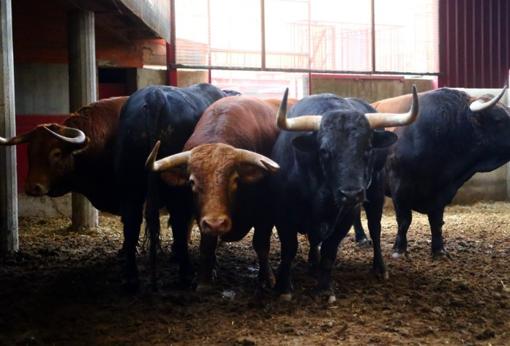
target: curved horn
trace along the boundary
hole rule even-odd
[[[79,129],[57,125],[62,130],[64,134],[62,135],[54,131],[49,128],[49,125],[43,125],[42,127],[54,136],[66,142],[73,144],[82,144],[86,142],[86,136],[83,131],[79,130]]]
[[[146,162],[146,168],[150,169],[151,171],[158,172],[164,171],[180,165],[187,164],[191,155],[191,151],[187,151],[175,154],[156,161],[161,142],[159,140],[155,145],[148,158]]]
[[[252,151],[241,149],[235,149],[237,155],[237,159],[241,161],[253,164],[262,168],[270,172],[270,173],[274,173],[279,170],[280,166],[277,163],[263,155],[256,153]]]
[[[472,112],[479,112],[490,108],[494,106],[502,97],[506,91],[508,87],[508,85],[506,85],[498,95],[489,101],[484,102],[483,100],[479,99],[476,100],[471,103],[469,107]]]
[[[35,129],[26,133],[7,139],[0,137],[0,145],[14,145],[28,142],[31,138],[35,130]]]
[[[277,127],[283,130],[296,131],[314,131],[319,129],[322,117],[323,116],[317,115],[303,115],[295,118],[287,119],[287,108],[288,92],[288,88],[286,88],[284,95],[277,114]]]
[[[415,84],[412,87],[412,104],[410,110],[406,113],[366,113],[365,115],[369,123],[371,128],[375,129],[376,128],[391,127],[404,126],[410,124],[415,121],[419,113],[419,104],[417,91]]]

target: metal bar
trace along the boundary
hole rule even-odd
[[[209,69],[216,70],[226,70],[249,71],[272,72],[304,73],[319,73],[342,74],[350,74],[371,75],[375,74],[388,75],[407,75],[430,76],[436,76],[440,75],[440,72],[417,72],[387,71],[363,71],[341,70],[331,70],[309,69],[274,68],[267,68],[263,69],[258,67],[215,66],[199,65],[194,65],[176,64],[172,67],[182,69],[201,69],[205,70]]]
[[[265,26],[265,0],[260,0],[260,8],[261,12],[260,16],[261,20],[261,67],[263,70],[266,66],[266,47]]]
[[[477,42],[477,21],[476,22],[477,17],[476,15],[478,11],[477,12],[476,4],[476,0],[472,0],[473,10],[473,14],[471,20],[472,20],[473,32],[472,40],[471,44],[473,48],[472,49],[472,58],[473,56],[472,64],[472,68],[470,72],[470,73],[473,77],[473,81],[471,85],[469,86],[474,87],[478,86],[477,77],[478,73],[476,68],[477,64],[477,50],[474,44]]]
[[[0,79],[0,136],[8,138],[14,136],[16,132],[15,117],[15,103],[13,46],[12,31],[12,9],[11,0],[2,0],[0,3]],[[16,159],[16,146],[0,147],[0,255],[15,252],[19,250],[18,226],[18,213]]]
[[[461,0],[454,0],[453,4],[454,12],[454,26],[455,30],[453,31],[455,34],[454,39],[454,43],[455,47],[453,52],[455,57],[456,64],[454,64],[455,74],[455,86],[460,86],[461,85],[459,64],[460,60],[459,53],[459,42],[461,38],[461,35],[459,23],[459,7],[460,9],[459,2]]]
[[[371,0],[371,51],[372,73],[375,73],[376,69],[376,40],[375,19],[375,0]]]
[[[176,41],[175,6],[175,0],[170,0],[170,42],[167,42],[166,46],[167,50],[166,52],[167,56],[167,84],[173,86],[177,86],[178,84],[177,70],[175,66],[176,62]]]

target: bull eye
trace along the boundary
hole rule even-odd
[[[322,160],[327,161],[329,160],[331,156],[329,152],[325,149],[320,148],[322,149],[319,150],[319,154]]]
[[[60,160],[62,157],[62,151],[60,149],[56,148],[50,152],[50,161],[54,162]]]

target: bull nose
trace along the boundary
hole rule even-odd
[[[231,223],[230,219],[227,216],[223,215],[221,216],[206,216],[202,218],[200,224],[202,231],[207,233],[222,234],[230,231]]]
[[[47,194],[48,190],[45,186],[39,183],[35,183],[31,184],[28,184],[26,187],[26,193],[31,196],[41,196]]]
[[[364,197],[364,189],[340,189],[340,193],[342,197],[342,201],[345,203],[355,203],[362,202]]]

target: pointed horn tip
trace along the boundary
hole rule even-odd
[[[287,129],[287,125],[286,116],[287,111],[288,93],[289,89],[287,88],[286,88],[281,102],[279,108],[277,112],[277,117],[276,121],[277,123],[277,127],[281,129]]]
[[[152,171],[157,171],[156,160],[156,158],[158,154],[161,143],[162,142],[158,140],[155,145],[146,161],[146,165],[145,163],[146,168]]]
[[[273,173],[277,172],[280,168],[280,167],[277,163],[273,161],[261,160],[261,163],[269,172]]]

